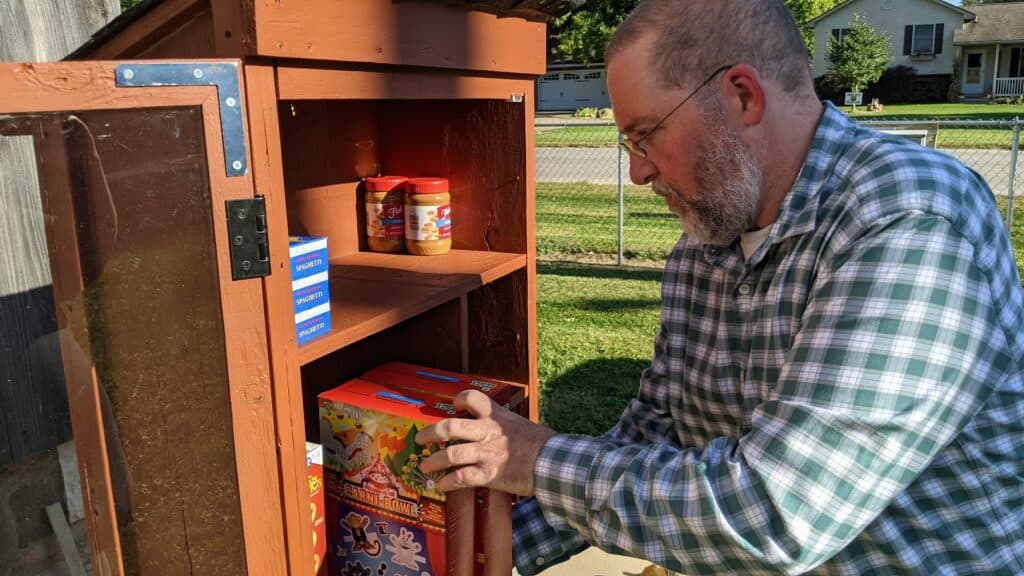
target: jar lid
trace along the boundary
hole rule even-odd
[[[449,184],[447,178],[425,177],[409,178],[406,183],[406,189],[409,194],[422,194],[445,193],[449,191]]]
[[[372,192],[386,192],[394,190],[401,187],[408,179],[403,176],[379,176],[377,177],[367,177],[365,180],[366,186],[366,190]]]

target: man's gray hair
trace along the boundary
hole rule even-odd
[[[653,34],[654,42],[650,62],[635,64],[653,66],[667,86],[684,87],[699,81],[720,66],[744,63],[753,66],[763,76],[779,83],[785,92],[790,93],[804,87],[811,88],[810,58],[801,33],[791,13],[782,0],[643,0],[618,27],[606,48],[605,63],[611,61],[616,55],[648,34]]]

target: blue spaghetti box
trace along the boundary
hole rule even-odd
[[[290,237],[290,262],[292,277],[293,300],[298,344],[303,344],[331,330],[331,324],[327,241],[326,237]]]
[[[289,252],[291,268],[292,281],[328,271],[327,237],[312,237],[294,236],[289,238]]]

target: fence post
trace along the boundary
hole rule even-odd
[[[1019,117],[1015,117],[1014,124],[1010,164],[1009,185],[1007,207],[1006,225],[1008,231],[1012,232],[1014,217],[1015,189],[1017,164],[1020,146],[1021,122]]]
[[[621,145],[624,138],[623,134],[619,133],[618,136],[617,156],[618,160],[618,181],[617,185],[618,205],[618,229],[617,252],[617,265],[622,268],[624,257],[624,197],[623,174],[623,149]]]

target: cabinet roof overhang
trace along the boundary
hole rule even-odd
[[[112,20],[65,60],[146,58],[146,50],[191,21],[202,19],[209,30],[211,53],[203,56],[221,58],[268,57],[289,59],[471,70],[490,73],[538,75],[545,73],[546,20],[582,5],[585,0],[344,0],[146,0]]]

